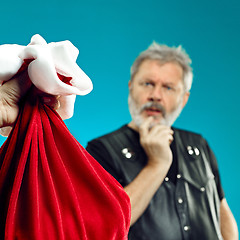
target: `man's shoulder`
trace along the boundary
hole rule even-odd
[[[126,124],[122,126],[117,129],[105,134],[95,138],[90,141],[90,142],[95,141],[99,141],[104,140],[111,139],[116,136],[121,135],[128,131],[128,128]]]
[[[189,140],[195,142],[200,142],[205,143],[206,141],[204,137],[199,133],[183,129],[173,127],[172,130],[173,128],[174,133],[179,135],[182,139]]]
[[[129,132],[129,127],[125,124],[117,129],[100,136],[92,140],[95,140],[108,139],[113,137],[114,136],[125,134],[125,133]],[[201,134],[196,132],[190,131],[188,130],[175,127],[173,127],[171,128],[181,136],[189,136],[197,138],[203,138]]]
[[[173,132],[178,132],[180,134],[192,135],[197,137],[201,137],[203,136],[199,133],[192,131],[188,130],[175,127],[173,127],[171,128],[175,131]]]

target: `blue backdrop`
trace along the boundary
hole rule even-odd
[[[110,131],[130,121],[127,104],[129,72],[130,66],[138,53],[148,47],[153,40],[170,45],[182,45],[193,59],[194,81],[189,101],[175,126],[195,131],[202,134],[209,142],[218,159],[222,182],[228,202],[239,225],[240,225],[239,202],[240,196],[239,185],[240,181],[239,128],[240,117],[239,110],[240,70],[240,0],[213,0],[209,1],[175,0],[170,1],[154,0],[143,1],[135,0],[104,0],[100,1],[72,0],[65,1],[61,0],[23,1],[12,0],[1,3],[1,9],[0,20],[1,24],[0,37],[0,44],[9,43],[28,44],[32,35],[36,33],[40,34],[49,42],[54,41],[69,40],[81,51],[77,62],[93,81],[94,89],[89,95],[77,98],[74,117],[66,122],[71,132],[84,147],[89,140]],[[6,138],[0,137],[0,146]]]

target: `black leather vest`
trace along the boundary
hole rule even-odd
[[[178,165],[178,171],[176,184],[174,184],[166,178],[154,196],[145,212],[129,230],[129,240],[176,240],[180,239],[189,240],[222,240],[219,222],[219,216],[220,202],[217,191],[216,185],[209,161],[210,155],[206,147],[207,143],[201,136],[190,132],[174,129],[174,136],[176,144],[176,150]],[[146,156],[143,150],[137,142],[132,141],[131,132],[125,132],[117,131],[116,134],[111,134],[99,139],[108,151],[118,172],[117,180],[124,186],[128,185],[137,175],[145,165],[147,160]]]

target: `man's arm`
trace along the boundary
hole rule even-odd
[[[126,192],[130,198],[131,206],[131,219],[130,226],[131,226],[139,219],[146,209],[154,195],[162,183],[166,175],[167,171],[161,168],[160,164],[158,165],[151,164],[147,164],[138,175],[130,184],[125,187],[124,188]]]
[[[221,232],[224,240],[238,240],[239,238],[238,229],[237,224],[231,211],[225,198],[224,197],[221,201],[220,208],[220,216]]]
[[[169,127],[163,126],[158,125],[149,130],[149,126],[152,120],[151,118],[148,118],[142,125],[139,130],[140,138],[140,142],[145,151],[145,152],[148,157],[148,163],[131,183],[124,188],[130,198],[131,204],[131,226],[136,222],[146,209],[154,195],[162,183],[171,165],[172,161],[172,153],[170,148],[170,144],[173,139],[173,131]]]
[[[236,222],[232,213],[224,196],[224,192],[221,184],[219,171],[217,161],[215,156],[212,150],[209,146],[207,142],[206,143],[207,151],[209,154],[209,158],[212,170],[215,177],[216,184],[219,196],[221,201],[220,204],[220,221],[221,233],[223,237],[224,240],[229,240],[229,239],[233,240],[237,240],[238,238],[238,230]]]

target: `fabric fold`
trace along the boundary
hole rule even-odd
[[[17,120],[8,138],[0,150],[0,239],[13,240],[41,240],[45,239],[60,240],[82,239],[87,240],[121,240],[126,239],[130,222],[130,204],[128,196],[118,182],[101,167],[73,137],[59,115],[53,110],[39,101],[38,97],[34,95],[31,89],[24,102]]]

